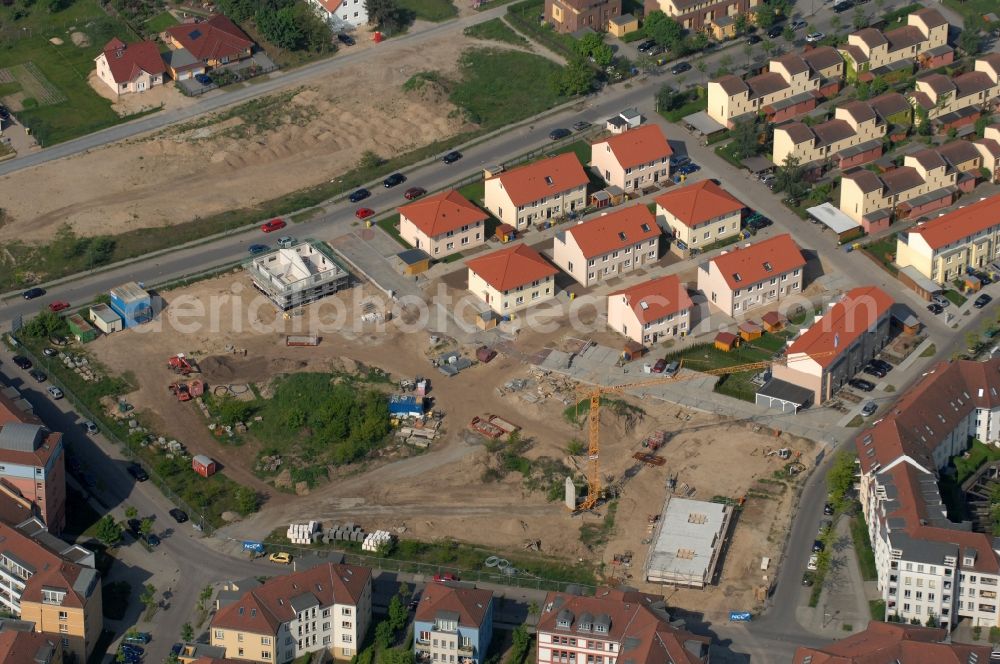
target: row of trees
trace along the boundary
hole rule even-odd
[[[327,52],[334,49],[329,26],[316,15],[306,3],[295,0],[219,0],[218,4],[221,10],[234,21],[243,22],[252,20],[264,38],[280,48],[293,51],[307,51],[317,53]]]

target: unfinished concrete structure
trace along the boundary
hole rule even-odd
[[[652,543],[646,571],[646,581],[684,587],[702,588],[710,584],[714,575],[722,543],[729,526],[732,513],[730,506],[724,504],[680,498],[668,495],[657,532]]]
[[[304,241],[287,248],[282,248],[263,254],[248,261],[244,266],[251,276],[254,286],[265,295],[280,309],[284,311],[319,299],[349,286],[351,281],[351,275],[334,256],[333,251],[323,243],[315,241]]]

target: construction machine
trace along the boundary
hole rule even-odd
[[[187,357],[183,353],[179,353],[167,359],[167,368],[177,374],[186,376],[192,373],[198,372],[198,368],[194,360]]]

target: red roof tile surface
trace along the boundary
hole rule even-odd
[[[742,211],[745,204],[711,180],[704,180],[697,183],[675,189],[656,198],[656,203],[684,224],[691,227],[722,216]]]
[[[915,228],[911,229],[908,233],[921,236],[931,249],[938,249],[994,226],[1000,223],[1000,195],[996,195],[989,198],[955,210]]]
[[[660,126],[655,124],[648,124],[622,133],[592,145],[592,151],[610,149],[619,165],[624,168],[628,168],[661,160],[670,156],[673,152]]]
[[[609,298],[619,296],[624,297],[625,303],[635,314],[639,322],[644,324],[662,319],[668,315],[677,313],[691,308],[693,303],[685,287],[676,275],[669,275],[638,284],[629,288],[614,292],[609,294]]]
[[[426,586],[421,595],[415,614],[416,621],[434,622],[438,613],[442,611],[458,614],[459,627],[479,628],[490,610],[493,594],[490,590],[450,586],[442,583],[431,583]]]
[[[117,38],[113,38],[104,47],[102,54],[106,59],[113,78],[117,84],[127,83],[135,79],[143,72],[152,75],[163,74],[166,70],[166,66],[159,52],[157,44],[148,40],[127,45]]]
[[[167,28],[166,32],[197,59],[205,61],[237,57],[255,44],[246,34],[227,17],[223,15],[217,15],[204,22],[178,25]]]
[[[568,152],[501,173],[495,177],[500,183],[513,204],[519,206],[533,202],[545,197],[559,194],[588,184],[589,180],[575,153]]]
[[[537,251],[523,243],[519,243],[492,253],[466,261],[467,267],[494,288],[502,293],[535,281],[555,275],[559,271],[548,262]]]
[[[585,258],[593,258],[658,237],[661,233],[654,216],[644,204],[638,204],[578,224],[566,230],[566,234],[573,237]]]
[[[0,660],[5,664],[40,664],[45,661],[61,661],[61,659],[54,656],[48,660],[37,658],[42,654],[49,654],[53,655],[61,650],[61,646],[49,635],[38,632],[23,631],[11,629],[5,629],[0,632]]]
[[[789,234],[783,234],[745,247],[736,247],[717,257],[711,261],[721,273],[730,289],[736,289],[804,267],[805,261],[798,246]]]
[[[805,354],[822,367],[827,367],[836,361],[840,356],[839,350],[847,350],[856,339],[875,326],[880,318],[888,313],[893,303],[892,298],[882,290],[874,286],[856,288],[847,292],[841,301],[829,308],[825,314],[788,347],[788,357],[797,354]]]
[[[469,201],[456,190],[449,190],[419,200],[399,208],[400,215],[408,219],[421,231],[431,238],[478,222],[484,222],[489,217],[486,213]]]
[[[820,648],[798,647],[793,660],[793,664],[967,664],[976,660],[969,655],[976,653],[980,662],[989,662],[991,647],[942,642],[948,637],[945,629],[871,621],[866,630]]]

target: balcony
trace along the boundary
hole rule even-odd
[[[474,657],[475,653],[475,647],[471,645],[460,645],[457,647],[457,651],[460,657],[465,656]]]

